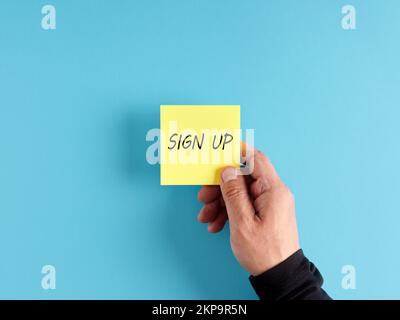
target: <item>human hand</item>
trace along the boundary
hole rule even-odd
[[[226,167],[221,173],[221,186],[203,186],[198,195],[198,199],[205,203],[198,216],[199,222],[208,223],[208,231],[213,233],[222,230],[227,219],[229,219],[231,247],[234,254],[241,266],[254,276],[258,275],[274,267],[300,249],[298,237],[295,213],[295,207],[293,195],[280,179],[268,158],[257,149],[251,154],[254,159],[254,169],[250,176],[237,175],[239,168]]]

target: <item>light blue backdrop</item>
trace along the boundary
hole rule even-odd
[[[228,230],[212,236],[195,219],[200,206],[195,197],[199,187],[160,187],[158,167],[149,166],[145,161],[146,131],[159,125],[159,104],[241,104],[243,128],[255,128],[257,146],[269,155],[284,180],[295,193],[302,247],[324,274],[326,290],[335,298],[400,298],[400,203],[400,147],[400,81],[399,58],[400,4],[398,0],[350,1],[357,8],[357,31],[346,31],[341,28],[341,8],[347,2],[327,0],[300,1],[182,0],[103,1],[51,0],[57,11],[57,30],[43,31],[41,27],[43,1],[2,0],[0,6],[0,298],[237,298],[256,299],[247,278],[230,253]],[[41,267],[47,264],[55,265],[57,272],[57,289],[45,291],[41,286]],[[347,264],[355,265],[357,272],[357,290],[341,289],[341,267]]]

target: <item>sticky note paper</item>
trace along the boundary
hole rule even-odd
[[[160,185],[215,185],[220,183],[220,172],[223,167],[229,166],[240,167],[240,105],[160,105]]]

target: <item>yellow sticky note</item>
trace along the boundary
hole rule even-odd
[[[160,185],[215,185],[220,183],[220,172],[223,167],[229,166],[240,167],[240,105],[160,105],[160,130],[161,134],[160,141]]]

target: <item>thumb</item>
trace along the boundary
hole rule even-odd
[[[231,223],[239,223],[245,219],[252,218],[255,213],[255,211],[250,199],[250,197],[247,188],[245,179],[243,175],[238,174],[238,168],[228,167],[222,171],[221,176],[221,182],[220,186],[222,195],[226,206],[228,216]]]

